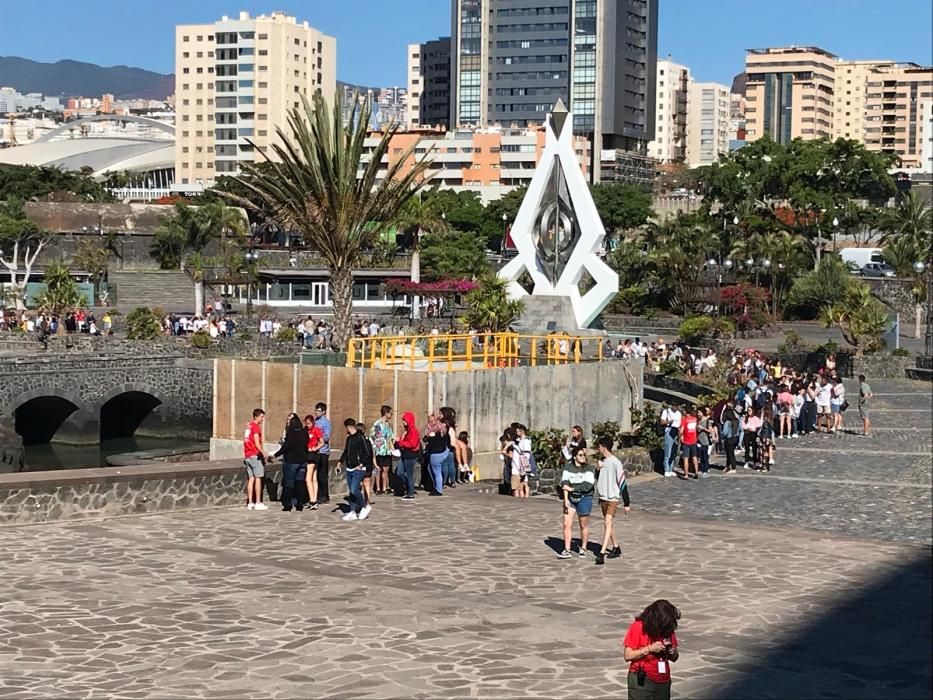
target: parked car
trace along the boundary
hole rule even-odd
[[[860,273],[862,277],[869,277],[873,278],[886,277],[896,277],[896,273],[893,267],[884,263],[869,263],[861,267]]]

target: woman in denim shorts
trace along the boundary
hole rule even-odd
[[[561,479],[563,502],[563,526],[564,550],[557,556],[563,560],[572,557],[571,542],[573,515],[576,512],[581,534],[581,543],[577,554],[581,557],[586,557],[589,533],[588,521],[593,504],[593,498],[596,481],[596,474],[593,465],[587,463],[586,448],[578,446],[573,450],[571,460],[564,468]]]

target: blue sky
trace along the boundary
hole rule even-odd
[[[164,72],[173,71],[174,24],[210,22],[225,14],[235,16],[242,8],[255,14],[282,9],[338,38],[338,79],[372,86],[399,84],[405,81],[405,44],[450,34],[449,0],[43,0],[37,3],[0,0],[1,54],[47,61],[69,58],[107,65],[123,64]],[[816,45],[846,58],[881,58],[933,64],[933,9],[930,0],[661,0],[659,55],[688,65],[698,80],[730,83],[732,76],[743,69],[744,49],[785,44]]]

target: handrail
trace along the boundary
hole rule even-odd
[[[527,335],[509,332],[494,333],[357,337],[349,340],[347,352],[347,367],[378,369],[403,369],[425,371],[463,371],[483,369],[499,369],[523,366],[577,364],[603,361],[603,339],[597,336],[573,336],[569,334]]]

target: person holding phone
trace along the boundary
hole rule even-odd
[[[671,696],[671,675],[670,664],[679,658],[678,643],[675,632],[682,613],[666,599],[660,599],[649,605],[635,620],[629,628],[622,642],[624,660],[630,664],[627,680],[629,700],[669,700]]]

